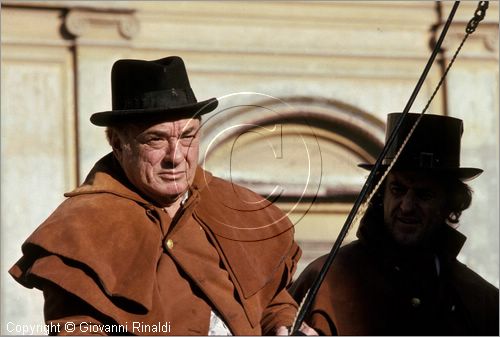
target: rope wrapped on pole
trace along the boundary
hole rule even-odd
[[[307,314],[310,310],[319,289],[340,248],[359,209],[368,194],[375,184],[376,174],[381,168],[382,162],[391,146],[395,140],[404,120],[416,98],[439,51],[456,12],[460,2],[456,0],[440,35],[440,36],[424,69],[394,129],[378,157],[353,206],[326,260],[316,278],[307,292],[300,306],[294,323],[291,329],[290,335],[298,335],[301,326]]]

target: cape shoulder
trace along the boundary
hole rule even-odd
[[[499,290],[461,262],[457,261],[452,267],[453,285],[465,306],[478,335],[498,335],[499,329]]]
[[[116,298],[125,298],[147,309],[151,308],[151,295],[153,291],[153,277],[161,251],[161,233],[159,228],[150,217],[144,216],[147,209],[133,201],[108,193],[76,195],[64,201],[33,233],[22,246],[24,257],[16,264],[18,271],[13,270],[13,276],[26,286],[33,287],[32,266],[37,260],[47,256],[56,256],[65,264],[73,268],[76,267],[93,276],[96,282],[108,296]],[[66,272],[59,266],[60,274]],[[130,265],[138,266],[130,269]]]
[[[265,240],[278,235],[294,227],[286,214],[270,201],[262,196],[246,188],[231,182],[213,176],[210,181],[204,189],[200,191],[201,201],[196,208],[194,213],[201,221],[205,222],[216,235],[228,239],[240,241],[254,241]]]

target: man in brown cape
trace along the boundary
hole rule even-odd
[[[45,298],[44,315],[47,322],[59,327],[55,334],[131,334],[196,335],[219,334],[251,335],[283,333],[284,326],[291,326],[296,310],[296,303],[286,291],[301,253],[293,238],[293,225],[279,209],[255,193],[215,177],[198,166],[200,116],[215,109],[218,103],[215,98],[198,103],[191,88],[183,61],[178,57],[169,57],[154,61],[118,60],[112,68],[112,110],[93,114],[90,121],[97,126],[105,126],[112,152],[97,162],[83,184],[65,195],[66,199],[22,245],[23,256],[10,270],[11,275],[25,287],[42,289]]]
[[[460,167],[460,140],[463,128],[461,120],[445,116],[424,115],[392,170],[388,173],[381,191],[375,196],[361,221],[357,235],[359,239],[341,248],[320,289],[306,322],[321,334],[356,335],[499,335],[499,301],[497,289],[456,259],[457,255],[465,241],[465,237],[455,229],[462,211],[469,207],[471,200],[471,190],[463,181],[474,178],[481,173],[481,169]],[[301,300],[325,261],[324,256],[309,265],[290,289],[297,301]],[[385,167],[390,164],[412,126],[418,118],[418,114],[409,114],[402,126],[402,130],[384,160]],[[393,131],[400,114],[389,114],[387,136]],[[369,169],[373,165],[361,165]]]

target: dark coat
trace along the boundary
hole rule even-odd
[[[382,235],[383,231],[378,222],[369,224],[365,223],[361,225],[358,234],[359,239],[341,248],[320,289],[315,302],[306,322],[323,334],[356,335],[498,335],[499,327],[499,294],[497,289],[455,258],[465,241],[465,237],[447,225],[443,225],[433,249],[417,252],[402,251],[392,245],[390,240]],[[324,263],[326,255],[310,264],[289,290],[299,303]],[[436,256],[439,261],[436,268]]]
[[[23,286],[43,289],[45,297],[45,317],[48,322],[91,321],[99,325],[123,324],[128,326],[128,333],[152,335],[163,331],[143,331],[131,329],[134,321],[151,326],[169,322],[170,334],[180,335],[207,334],[211,309],[217,310],[234,334],[242,335],[249,334],[273,333],[276,327],[291,324],[296,310],[296,303],[286,291],[300,256],[300,250],[294,241],[292,224],[280,210],[251,191],[214,177],[208,172],[198,169],[188,200],[179,214],[172,220],[168,214],[145,199],[131,188],[111,154],[98,162],[82,186],[67,194],[68,198],[54,212],[26,241],[22,247],[24,255],[9,271]]]

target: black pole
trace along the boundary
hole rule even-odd
[[[380,168],[381,164],[401,127],[405,118],[414,102],[439,51],[457,9],[459,5],[460,1],[455,1],[454,5],[445,24],[438,40],[426,65],[394,129],[378,157],[374,166],[371,171],[346,220],[326,260],[308,292],[300,308],[293,326],[292,327],[290,335],[297,335],[298,331],[311,307],[319,289],[329,269],[332,264],[349,229],[363,201],[368,193],[371,189],[375,179],[376,173]]]

